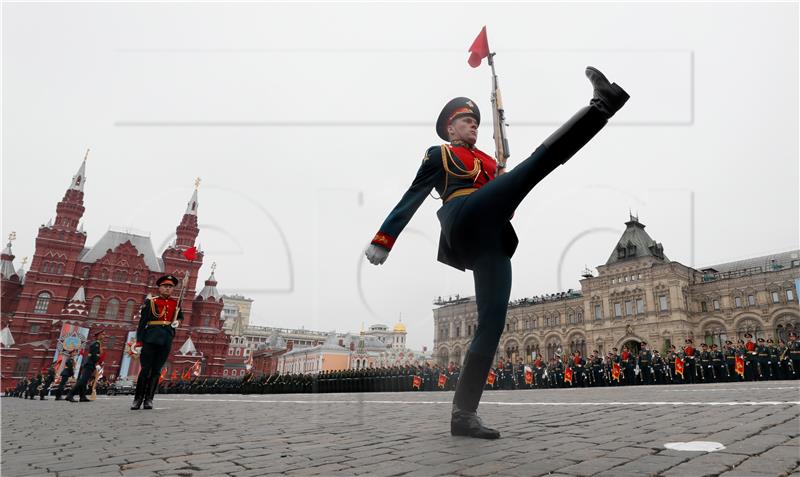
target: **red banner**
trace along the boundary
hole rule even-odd
[[[422,377],[418,376],[414,376],[412,384],[412,389],[420,389],[421,386],[423,381]]]
[[[167,373],[167,368],[162,368],[159,378],[158,383],[161,384],[165,378]]]
[[[495,382],[496,378],[496,373],[492,370],[490,369],[487,379],[487,384],[491,385],[493,386]]]
[[[675,363],[675,372],[676,374],[680,374],[683,379],[684,376],[684,362],[681,358],[677,357],[676,356]]]
[[[564,382],[568,382],[572,385],[573,379],[573,373],[572,369],[568,367],[565,371],[564,376]]]
[[[612,363],[612,379],[616,380],[618,383],[620,380],[621,372],[621,368],[619,364],[617,363]]]
[[[742,356],[736,356],[735,359],[735,372],[741,376],[742,378],[744,377],[744,373],[745,365],[744,360]]]
[[[438,383],[438,387],[442,389],[444,389],[447,380],[447,376],[443,374],[440,374],[439,376]]]

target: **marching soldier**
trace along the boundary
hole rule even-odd
[[[789,352],[790,351],[788,346],[783,340],[779,340],[778,351],[779,349],[779,356],[778,360],[781,379],[790,379],[795,378],[791,363]]]
[[[34,400],[35,396],[39,393],[39,387],[42,382],[42,376],[40,373],[33,377],[30,381],[28,385],[27,396],[30,400]]]
[[[701,382],[706,383],[713,382],[712,372],[711,357],[706,343],[701,343],[701,350],[698,357],[699,359],[699,372],[698,374]]]
[[[778,349],[775,345],[774,340],[771,338],[767,340],[767,348],[769,356],[769,360],[768,365],[769,367],[770,379],[781,379],[779,371],[779,353]]]
[[[759,373],[759,380],[764,380],[771,379],[770,372],[769,352],[764,338],[758,338],[758,343],[756,347],[756,354],[758,363]]]
[[[641,377],[641,381],[645,384],[653,384],[652,354],[648,348],[647,342],[643,341],[641,343],[641,347],[638,358],[638,365],[640,369]]]
[[[726,340],[725,345],[723,351],[725,362],[725,375],[728,382],[736,381],[736,373],[735,369],[736,361],[736,350],[731,340]]]
[[[505,323],[511,287],[511,258],[517,246],[518,240],[509,219],[534,186],[581,149],[630,98],[618,85],[610,83],[598,70],[588,67],[585,72],[594,87],[594,98],[569,121],[552,135],[528,158],[505,174],[505,163],[499,163],[475,147],[481,116],[475,102],[463,97],[453,99],[445,105],[436,123],[436,131],[441,138],[449,143],[429,148],[412,185],[384,222],[365,253],[369,261],[376,265],[384,263],[397,238],[432,189],[436,188],[443,205],[437,214],[443,227],[439,247],[439,260],[461,271],[468,269],[473,271],[478,312],[478,326],[465,358],[462,373],[454,397],[451,419],[451,434],[494,439],[500,436],[499,432],[484,426],[477,415],[477,411],[487,374],[491,366]]]
[[[621,358],[621,363],[623,367],[625,376],[625,385],[635,385],[635,360],[634,356],[630,352],[628,346],[624,345],[622,349]]]
[[[595,386],[603,386],[606,384],[604,380],[603,365],[603,359],[598,350],[593,351],[592,359],[593,367],[592,366],[593,377],[593,381]]]
[[[745,353],[745,379],[748,381],[754,381],[758,379],[760,375],[758,359],[756,348],[757,348],[756,344],[752,341],[752,334],[746,332],[745,337],[748,341],[744,343]]]
[[[696,363],[696,351],[693,345],[693,341],[687,338],[685,341],[685,345],[683,349],[684,369],[684,377],[683,381],[693,385],[697,376]]]
[[[79,402],[91,402],[86,396],[87,390],[87,385],[90,379],[94,375],[96,366],[100,360],[102,351],[102,345],[105,335],[105,331],[101,330],[94,334],[95,340],[89,346],[88,352],[82,361],[81,368],[76,382],[72,389],[67,393],[66,401],[75,402],[74,395],[79,394]]]
[[[667,368],[663,358],[660,354],[658,350],[653,350],[653,366],[655,381],[656,384],[667,384]]]
[[[74,356],[75,352],[73,351],[68,354],[67,359],[65,363],[64,369],[60,372],[60,381],[57,388],[55,395],[57,401],[62,399],[62,394],[65,387],[69,379],[74,376],[74,363],[75,365]]]
[[[145,409],[152,409],[152,402],[158,383],[161,370],[169,355],[176,330],[183,318],[183,314],[178,301],[170,297],[179,280],[170,274],[161,277],[156,281],[159,291],[159,297],[146,299],[141,309],[136,341],[132,351],[139,355],[141,369],[137,379],[137,384],[133,403],[130,409],[137,410],[143,405]],[[188,273],[184,278],[184,290],[188,279]]]
[[[726,367],[725,358],[722,352],[718,350],[718,346],[716,343],[711,345],[711,359],[714,379],[716,383],[725,380],[725,371]]]
[[[54,382],[55,378],[55,369],[53,364],[51,363],[48,367],[46,376],[39,395],[41,400],[46,400],[46,396],[49,391],[50,385]]]

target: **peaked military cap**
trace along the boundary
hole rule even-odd
[[[641,341],[641,345],[647,345],[647,342],[645,341]]]
[[[743,336],[746,338],[751,338],[753,337],[751,333],[747,333]]]
[[[460,117],[468,115],[472,115],[480,126],[480,112],[476,104],[471,99],[464,97],[457,97],[448,102],[441,111],[436,123],[436,131],[439,137],[446,141],[450,141],[447,128],[452,121]]]
[[[758,342],[765,342],[764,338],[758,338]]]
[[[684,341],[687,343],[693,343],[692,339],[688,339],[688,338]]]
[[[164,275],[156,280],[156,285],[159,286],[163,283],[168,281],[172,283],[173,286],[177,285],[179,281],[175,276],[171,275]]]

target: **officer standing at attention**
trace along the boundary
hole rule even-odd
[[[179,280],[171,274],[160,277],[156,282],[159,290],[159,297],[145,299],[142,307],[137,332],[137,341],[132,348],[132,352],[140,354],[141,369],[137,379],[137,384],[133,403],[130,409],[137,410],[144,404],[144,409],[152,409],[152,403],[160,375],[161,369],[168,358],[179,322],[183,320],[183,314],[179,307],[178,301],[170,297]],[[188,279],[188,273],[184,279],[184,288]]]
[[[505,322],[511,287],[511,258],[519,242],[509,219],[533,187],[559,166],[567,161],[597,134],[630,97],[622,88],[609,82],[596,68],[586,67],[586,74],[593,86],[594,94],[589,106],[583,108],[547,139],[530,156],[508,173],[494,159],[476,147],[478,128],[481,118],[477,105],[468,98],[460,97],[449,101],[442,110],[436,123],[436,133],[447,143],[429,148],[411,186],[383,223],[365,253],[371,263],[379,265],[385,262],[399,235],[434,187],[444,203],[437,213],[441,225],[438,260],[459,270],[471,269],[473,273],[478,314],[478,326],[465,358],[462,373],[455,392],[451,420],[451,434],[490,439],[500,438],[499,432],[485,426],[477,415],[477,409]]]

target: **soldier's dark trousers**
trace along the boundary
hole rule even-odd
[[[60,399],[63,392],[66,384],[69,378],[68,376],[61,376],[61,379],[55,392],[56,399]]]
[[[86,400],[87,384],[94,371],[94,365],[85,364],[81,368],[76,382],[72,389],[68,392],[67,399],[71,399],[76,394],[78,394],[81,400]]]
[[[141,369],[137,379],[137,385],[135,393],[135,399],[152,399],[156,389],[161,370],[168,357],[171,347],[171,342],[168,346],[163,346],[145,343],[142,348],[140,356]]]

